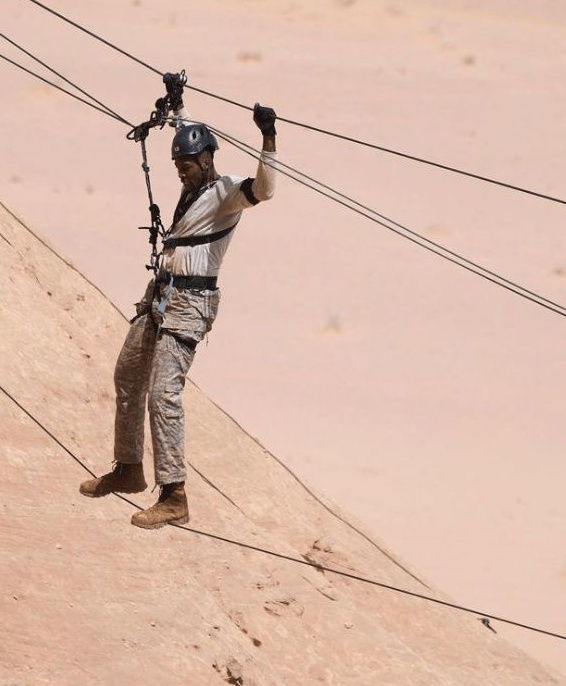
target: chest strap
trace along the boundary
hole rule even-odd
[[[163,247],[166,249],[171,248],[175,248],[179,246],[196,246],[211,243],[221,239],[228,235],[235,228],[236,224],[219,232],[198,236],[193,236],[177,238],[168,238],[163,241]]]

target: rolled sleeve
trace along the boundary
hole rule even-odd
[[[276,185],[276,176],[277,152],[272,152],[262,151],[259,161],[256,176],[252,183],[251,189],[254,197],[259,201],[268,200],[274,196]]]

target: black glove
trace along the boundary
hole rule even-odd
[[[169,101],[172,109],[177,110],[183,106],[183,96],[184,86],[187,82],[187,78],[184,69],[179,73],[169,73],[164,74],[163,79],[169,97]]]
[[[276,135],[275,122],[277,116],[274,110],[269,107],[262,106],[257,102],[254,107],[254,111],[253,118],[255,123],[261,131],[264,136],[272,136]]]

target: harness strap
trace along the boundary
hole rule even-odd
[[[164,316],[166,308],[174,286],[173,283],[173,275],[171,274],[168,278],[167,286],[164,294],[161,300],[158,305],[157,310],[158,314],[162,317]],[[157,280],[156,283],[157,286]]]
[[[210,290],[215,290],[217,287],[217,276],[184,276],[173,276],[173,287],[181,289]]]
[[[221,231],[201,236],[194,236],[175,238],[168,238],[163,240],[163,246],[165,249],[170,248],[175,248],[181,246],[194,246],[211,243],[221,239],[228,235],[235,228],[236,224]]]
[[[159,292],[159,286],[162,282],[167,284],[165,291],[159,302],[157,309],[158,314],[163,318],[169,301],[174,288],[201,290],[215,290],[217,287],[217,277],[213,276],[174,276],[173,274],[165,272],[156,278],[155,285],[154,297],[158,296]]]

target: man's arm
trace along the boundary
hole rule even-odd
[[[267,200],[271,198],[275,192],[276,178],[275,163],[277,158],[276,153],[276,131],[275,126],[276,114],[273,108],[262,106],[257,102],[254,107],[253,119],[263,135],[262,148],[262,153],[259,162],[256,176],[253,180],[251,188],[253,195],[257,201]]]

